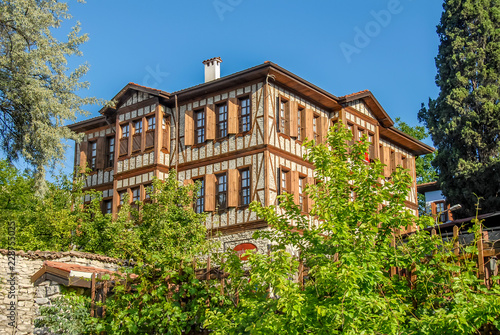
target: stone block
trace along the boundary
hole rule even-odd
[[[34,299],[36,304],[40,305],[44,305],[49,303],[49,299],[47,298],[36,298]]]
[[[56,286],[50,286],[46,288],[46,292],[47,296],[52,296],[52,295],[60,293],[60,286],[58,285],[54,285]]]

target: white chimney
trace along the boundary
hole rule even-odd
[[[205,83],[215,80],[220,78],[220,64],[222,61],[220,57],[216,57],[203,61],[203,63],[205,66]]]

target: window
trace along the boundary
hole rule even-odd
[[[288,117],[287,113],[288,107],[288,101],[280,98],[279,107],[279,128],[280,132],[284,133],[286,132],[286,128],[288,121]]]
[[[285,193],[290,193],[289,186],[290,188],[289,181],[289,175],[290,175],[289,171],[281,170],[281,174],[280,179],[281,179],[280,183],[281,189],[281,194]]]
[[[168,121],[167,117],[164,117],[162,120],[162,129],[165,130],[167,129],[167,126],[169,122]]]
[[[200,184],[200,188],[198,192],[195,204],[195,211],[196,213],[200,213],[204,212],[204,205],[205,187],[205,183],[203,178],[199,178],[201,179],[194,180],[194,182],[199,182]]]
[[[226,173],[222,174],[216,175],[217,184],[216,195],[216,206],[219,210],[220,211],[225,210],[227,207],[227,174]]]
[[[124,204],[125,194],[126,196],[127,192],[126,190],[119,192],[120,206]]]
[[[369,158],[371,159],[375,159],[375,152],[374,139],[374,135],[369,133],[368,133],[369,151]]]
[[[138,120],[140,121],[136,121],[134,125],[134,133],[137,134],[143,133],[142,132],[142,120]]]
[[[122,125],[121,127],[122,133],[122,138],[128,138],[129,136],[129,126],[127,123],[126,125]]]
[[[111,214],[112,212],[112,200],[104,200],[103,203],[102,210],[103,214]]]
[[[227,136],[228,132],[228,114],[227,103],[223,103],[225,104],[217,105],[217,121],[216,126],[217,138],[222,138]]]
[[[299,182],[298,186],[299,200],[299,207],[302,212],[306,211],[305,206],[305,195],[303,191],[304,191],[305,182],[305,178],[303,177],[299,177],[298,183]]]
[[[250,201],[250,172],[249,168],[245,168],[247,169],[240,170],[240,206],[245,206],[249,205]]]
[[[113,137],[108,137],[107,139],[107,143],[106,147],[107,147],[106,167],[113,167],[114,165],[114,156],[115,138]]]
[[[152,184],[147,184],[149,185],[144,185],[145,191],[145,199],[149,199],[151,198],[151,194],[154,192]]]
[[[304,109],[299,107],[297,113],[297,140],[301,141],[303,139],[302,136],[303,131],[302,122],[303,124],[302,116]]]
[[[251,108],[249,96],[244,98],[240,98],[239,101],[240,110],[239,127],[239,132],[245,132],[250,131],[251,127]]]
[[[140,201],[140,187],[136,187],[138,188],[133,188],[132,191],[132,202],[135,203],[136,201]]]
[[[439,219],[438,217],[439,222],[447,222],[448,220],[448,212],[443,212],[446,210],[444,201],[438,201],[440,202],[435,202],[436,207],[436,211],[435,215],[439,215]]]
[[[198,110],[200,111],[195,111],[196,128],[195,129],[195,143],[198,144],[205,142],[205,114],[204,110]]]
[[[320,119],[318,115],[315,115],[313,118],[313,129],[314,139],[317,144],[320,139],[319,136],[319,123]]]
[[[96,168],[97,149],[97,142],[95,141],[93,142],[89,142],[89,151],[88,164],[90,168],[94,171]]]
[[[155,116],[153,116],[148,118],[147,119],[148,131],[150,130],[154,130],[155,128]]]
[[[361,141],[363,137],[364,133],[364,130],[362,129],[358,129],[358,140]]]

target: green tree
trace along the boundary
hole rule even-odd
[[[437,154],[437,150],[432,153],[417,157],[415,161],[417,184],[432,182],[437,181],[438,175],[436,170],[432,163]],[[429,135],[425,127],[421,126],[414,126],[413,128],[399,118],[395,118],[397,128],[402,131],[418,140],[423,140],[429,137]],[[419,214],[424,216],[427,212],[425,197],[423,194],[418,193]]]
[[[439,182],[443,192],[449,202],[453,204],[461,204],[463,209],[456,213],[460,216],[474,216],[476,195],[482,198],[480,208],[483,213],[494,211],[500,209],[500,201],[498,183],[500,179],[500,136],[500,107],[499,103],[500,93],[498,80],[500,73],[500,2],[496,0],[446,0],[443,5],[444,9],[437,31],[441,41],[436,59],[437,73],[436,82],[440,89],[440,93],[436,100],[430,99],[428,108],[422,108],[418,116],[426,125],[438,150],[434,163],[439,172]]]
[[[271,226],[273,230],[257,232],[253,237],[270,239],[274,247],[270,255],[248,253],[248,262],[234,260],[224,265],[231,275],[226,288],[226,299],[234,301],[220,310],[210,310],[206,325],[215,334],[472,334],[489,322],[500,327],[500,287],[496,284],[488,291],[482,280],[477,279],[474,258],[457,258],[453,252],[452,241],[442,241],[437,234],[433,236],[421,228],[433,224],[430,217],[415,218],[404,204],[411,178],[402,168],[398,168],[389,179],[384,181],[382,164],[378,161],[367,165],[363,159],[369,143],[355,143],[348,151],[345,144],[353,135],[339,123],[338,128],[328,134],[328,145],[305,144],[310,150],[307,157],[315,166],[316,177],[320,182],[307,187],[306,192],[315,202],[309,216],[303,214],[290,195],[281,196],[279,210],[274,206],[267,208],[253,202],[251,208]],[[420,229],[408,236],[394,235],[395,230],[414,225]],[[302,263],[308,270],[304,286],[298,283],[297,276]],[[476,254],[477,248],[471,244],[466,251]]]
[[[78,136],[63,125],[66,120],[75,120],[77,114],[84,112],[81,106],[98,102],[93,98],[82,98],[73,92],[86,87],[90,84],[80,81],[89,68],[86,64],[79,66],[70,73],[67,64],[68,57],[82,55],[78,47],[88,39],[87,35],[80,35],[79,23],[70,31],[67,41],[59,41],[53,35],[54,29],[60,28],[64,20],[71,19],[67,3],[58,1],[32,0],[11,0],[0,2],[0,137],[4,153],[12,161],[22,158],[34,167],[37,190],[41,193],[45,190],[44,176],[47,167],[53,167],[64,158],[66,145],[60,140],[65,139],[78,140]]]
[[[194,269],[207,267],[206,256],[212,252],[217,245],[214,241],[207,239],[207,231],[204,224],[204,215],[195,213],[191,207],[197,189],[193,186],[179,187],[175,171],[171,171],[167,180],[163,182],[156,180],[153,184],[150,202],[143,203],[139,202],[140,211],[132,209],[129,217],[130,207],[126,204],[120,213],[122,222],[132,222],[118,238],[125,244],[115,243],[115,251],[139,261],[134,268],[128,270],[114,288],[114,294],[106,302],[106,318],[99,320],[97,328],[111,334],[183,334],[198,330],[203,326],[208,305],[215,310],[226,304],[220,299],[220,290],[213,281],[200,281]]]

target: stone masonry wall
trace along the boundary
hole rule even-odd
[[[31,277],[40,269],[45,260],[89,266],[111,270],[116,270],[120,265],[120,261],[109,257],[79,252],[31,252],[15,251],[12,255],[6,250],[0,248],[0,335],[14,335],[34,334],[34,322],[40,306],[50,304],[51,300],[60,295],[60,285],[54,282],[48,281],[43,282],[36,286],[31,283]]]

